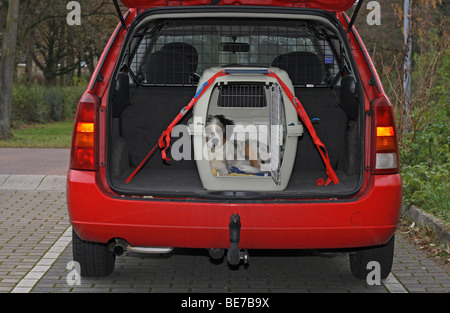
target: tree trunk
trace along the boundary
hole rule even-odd
[[[13,80],[14,76],[16,44],[18,24],[19,8],[19,0],[10,0],[9,3],[6,27],[3,40],[3,55],[1,75],[1,80],[2,82],[0,90],[0,138],[9,138],[11,135],[10,124]]]
[[[411,88],[411,78],[412,70],[411,66],[412,62],[412,22],[411,18],[412,10],[412,0],[404,0],[404,42],[405,48],[404,68],[403,75],[404,109],[404,118],[405,124],[403,128],[402,133],[409,133],[411,129]]]
[[[30,30],[29,34],[27,35],[26,44],[25,42],[26,56],[26,65],[25,70],[26,84],[30,85],[34,80],[33,73],[33,59],[34,39],[34,30]]]

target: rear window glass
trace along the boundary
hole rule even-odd
[[[336,82],[340,70],[346,63],[342,44],[329,28],[317,22],[297,20],[245,19],[179,19],[155,21],[138,29],[132,41],[127,47],[126,62],[132,76],[137,84],[146,85],[196,85],[204,70],[215,66],[230,67],[248,66],[253,67],[278,67],[286,70],[295,86],[314,86],[329,85]]]

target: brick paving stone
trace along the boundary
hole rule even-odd
[[[0,288],[3,290],[11,291],[20,280],[28,273],[62,233],[60,228],[69,226],[64,193],[58,192],[52,193],[51,199],[40,191],[29,190],[23,191],[1,189],[0,192],[0,219],[1,223],[0,240]],[[44,240],[51,232],[55,232],[54,240]],[[62,221],[62,224],[55,223]],[[28,283],[24,281],[24,286]]]
[[[68,292],[141,292],[158,293],[183,292],[249,293],[324,292],[349,292],[376,293],[395,292],[405,290],[412,292],[450,292],[448,270],[441,268],[433,262],[428,262],[422,252],[414,250],[407,252],[403,249],[414,249],[399,235],[399,250],[395,257],[394,270],[398,284],[394,281],[389,285],[392,290],[387,290],[385,286],[368,286],[365,282],[353,278],[348,267],[348,256],[340,254],[333,258],[325,258],[318,256],[294,256],[289,258],[277,256],[276,252],[251,258],[248,268],[241,267],[237,270],[231,270],[225,262],[217,265],[209,262],[207,255],[196,250],[181,249],[172,253],[168,256],[142,256],[131,252],[117,258],[115,272],[106,278],[90,279],[82,279],[81,286],[75,286]],[[54,265],[34,288],[32,292],[40,292],[41,286],[48,291],[48,276],[54,281],[59,280],[58,284],[54,286],[55,292],[59,292],[66,283],[65,278],[68,273],[64,266],[71,258],[71,246],[69,246],[58,260],[59,266]],[[406,269],[402,264],[406,264],[414,270]],[[59,276],[53,273],[59,268]]]

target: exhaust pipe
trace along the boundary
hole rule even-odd
[[[164,254],[169,253],[174,249],[171,247],[139,247],[131,246],[126,240],[118,238],[115,238],[109,245],[109,251],[113,253],[118,256],[120,256],[126,251],[134,252],[138,253],[155,254]]]
[[[118,256],[121,256],[127,249],[129,245],[130,244],[126,241],[122,239],[118,238],[115,238],[109,245],[109,251],[113,253]]]
[[[171,247],[138,247],[128,246],[127,251],[135,252],[139,253],[154,254],[164,254],[169,253],[174,249]]]

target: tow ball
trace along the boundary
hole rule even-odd
[[[230,218],[229,227],[230,240],[231,246],[227,253],[227,259],[230,265],[238,265],[242,260],[246,264],[248,263],[249,255],[247,250],[239,250],[239,245],[240,239],[241,223],[239,214],[232,214]]]

